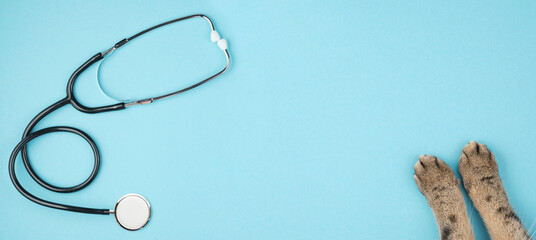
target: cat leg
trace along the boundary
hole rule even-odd
[[[459,182],[456,178],[451,168],[444,162],[434,156],[423,155],[419,157],[419,161],[414,165],[415,173],[414,178],[418,187],[427,200],[434,214],[440,233],[441,240],[464,240],[475,239],[467,213],[463,196],[460,189]]]
[[[466,190],[474,205],[483,219],[492,239],[495,240],[524,240],[531,238],[509,203],[508,199],[501,180],[498,173],[498,167],[493,154],[488,149],[486,145],[477,143],[473,141],[464,147],[459,161],[459,171],[463,179],[463,183]]]

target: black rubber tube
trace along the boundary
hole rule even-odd
[[[15,163],[18,153],[21,152],[21,157],[25,167],[30,176],[41,186],[47,189],[55,192],[64,193],[76,192],[88,186],[96,177],[100,167],[100,156],[97,145],[86,133],[81,130],[75,128],[62,126],[45,128],[32,133],[33,128],[46,116],[65,105],[70,104],[77,110],[87,113],[95,113],[125,109],[124,103],[117,104],[94,108],[87,107],[79,103],[74,96],[74,84],[78,76],[91,65],[102,59],[102,54],[98,53],[92,57],[79,67],[72,75],[67,85],[67,96],[43,110],[33,118],[27,126],[20,141],[11,154],[9,164],[9,172],[11,180],[16,189],[24,196],[35,203],[52,208],[83,213],[110,215],[109,209],[101,209],[80,207],[51,202],[39,198],[26,191],[19,182],[15,173]],[[54,132],[68,132],[76,134],[85,139],[90,145],[93,151],[95,160],[93,171],[87,179],[78,185],[70,187],[61,187],[55,186],[45,181],[36,173],[31,164],[28,156],[26,144],[38,136]]]
[[[95,178],[98,172],[100,165],[100,155],[96,144],[87,134],[80,130],[72,127],[56,126],[58,127],[51,127],[42,129],[28,135],[21,140],[14,149],[9,160],[9,172],[10,178],[15,187],[23,196],[36,203],[44,206],[62,210],[84,213],[108,215],[111,212],[107,209],[100,209],[80,207],[56,203],[44,200],[33,195],[24,189],[18,180],[15,171],[15,164],[18,153],[25,147],[27,143],[39,136],[49,133],[56,132],[68,132],[76,134],[80,136],[86,140],[92,148],[94,156],[94,167],[92,172],[88,178],[82,183],[76,186],[63,189],[67,190],[62,192],[71,192],[80,190],[89,185]],[[39,178],[42,183],[49,184]],[[28,166],[32,167],[28,162]]]
[[[96,177],[100,167],[100,156],[97,145],[86,133],[81,130],[74,128],[61,126],[45,128],[32,133],[33,128],[46,116],[65,105],[70,104],[76,109],[82,112],[89,113],[97,113],[125,109],[125,104],[123,103],[93,108],[84,106],[77,101],[74,95],[74,84],[79,75],[93,64],[102,59],[102,53],[98,53],[92,57],[75,70],[68,82],[67,87],[67,96],[57,102],[46,108],[34,117],[27,126],[24,132],[21,140],[14,149],[10,157],[9,164],[9,170],[10,178],[14,186],[23,196],[36,203],[44,206],[62,210],[84,213],[109,215],[111,210],[105,209],[87,208],[56,203],[44,200],[33,195],[24,189],[18,180],[15,171],[15,163],[18,153],[21,152],[21,158],[28,173],[38,184],[47,189],[55,192],[64,193],[76,192],[88,186]],[[85,139],[90,145],[93,151],[95,160],[93,171],[87,179],[78,185],[70,187],[61,187],[55,186],[45,181],[36,173],[31,164],[28,156],[26,144],[38,136],[54,132],[68,132],[76,134]]]
[[[50,184],[40,178],[31,165],[28,155],[26,145],[22,145],[21,154],[24,165],[26,169],[29,174],[38,184],[47,189],[51,191],[60,192],[74,192],[67,188],[57,187]],[[57,102],[46,108],[34,117],[30,122],[26,128],[23,134],[22,139],[24,139],[30,135],[32,129],[36,126],[38,122],[52,112],[61,107],[69,103],[69,99],[65,98]]]
[[[77,69],[73,73],[70,78],[67,85],[67,98],[70,102],[73,107],[79,111],[87,113],[97,113],[125,109],[125,103],[121,103],[110,105],[99,107],[87,107],[83,105],[77,101],[74,95],[74,86],[75,82],[79,75],[93,64],[103,59],[102,53],[98,53],[92,57],[83,64]]]

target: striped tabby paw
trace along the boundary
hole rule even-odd
[[[463,148],[459,163],[459,171],[463,179],[464,186],[470,198],[482,217],[490,234],[493,239],[507,239],[522,240],[530,238],[521,221],[509,203],[508,198],[499,175],[498,168],[494,155],[488,149],[486,145],[472,141]]]
[[[419,157],[419,161],[414,165],[415,173],[414,178],[418,187],[427,200],[434,214],[439,230],[441,240],[454,239],[459,239],[463,240],[474,239],[474,237],[467,214],[465,203],[460,188],[459,183],[452,170],[446,163],[434,156],[424,155]]]

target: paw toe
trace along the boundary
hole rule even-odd
[[[463,149],[463,151],[467,153],[468,154],[472,154],[478,152],[478,145],[476,141],[472,141],[468,143]]]
[[[497,172],[497,165],[495,161],[494,156],[489,150],[486,145],[472,141],[463,148],[459,161],[459,170],[461,174],[464,179],[476,174],[483,174],[484,172],[488,173]]]
[[[415,169],[414,179],[418,187],[425,196],[432,192],[434,188],[438,188],[438,186],[455,186],[457,182],[456,178],[453,172],[447,164],[443,161],[432,155],[422,155],[416,163],[414,167]]]
[[[486,145],[481,143],[477,143],[476,141],[471,141],[463,148],[462,152],[466,154],[465,155],[469,157],[474,156],[480,156],[478,155],[486,156],[490,154],[491,153],[488,149]]]
[[[416,164],[416,168],[417,167],[425,169],[432,171],[440,171],[444,170],[449,167],[448,166],[445,162],[432,155],[421,155],[420,157],[419,155],[419,160]]]
[[[424,171],[425,171],[426,168],[425,167],[423,163],[419,160],[415,163],[414,168],[416,174],[419,173],[419,174]]]
[[[421,155],[418,160],[414,166],[415,172],[416,177],[422,181],[426,181],[430,178],[442,178],[450,176],[449,173],[453,174],[453,173],[449,166],[443,161],[436,157],[432,155]]]
[[[494,157],[485,144],[478,143],[474,141],[469,142],[463,149],[460,158],[459,162],[460,168],[464,167],[473,166],[473,167],[478,166],[489,166],[491,167],[495,165],[494,161]]]

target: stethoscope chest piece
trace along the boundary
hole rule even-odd
[[[138,230],[142,228],[149,222],[151,215],[151,208],[149,202],[142,196],[138,194],[127,194],[119,199],[115,206],[113,213],[118,224],[122,227],[127,230],[134,231]]]

